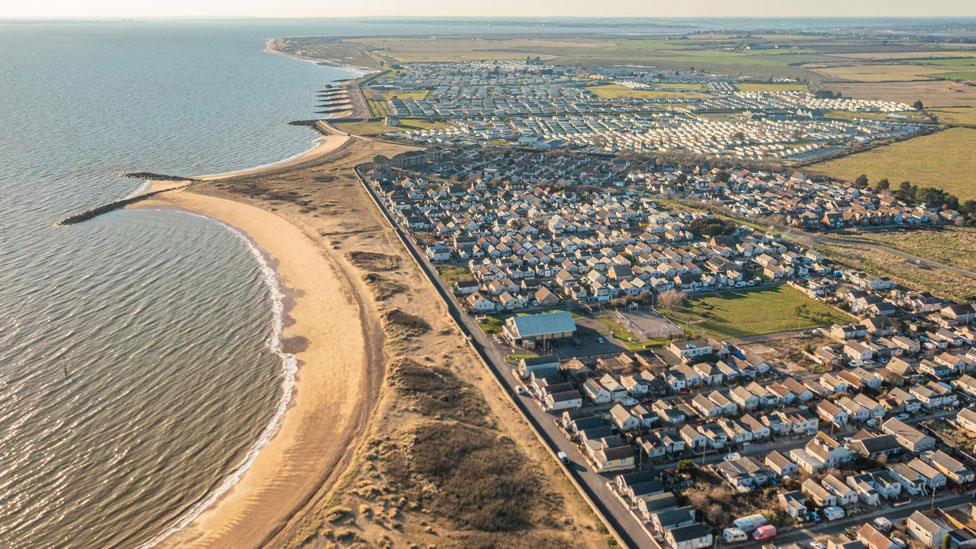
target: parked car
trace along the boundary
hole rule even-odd
[[[899,420],[904,420],[909,418],[909,414],[903,412],[895,415],[895,418]]]
[[[519,395],[525,395],[526,393],[526,391],[523,386],[519,385],[517,385],[516,388],[516,393]]]
[[[558,459],[564,464],[568,465],[570,462],[568,456],[565,452],[561,451],[557,454]]]

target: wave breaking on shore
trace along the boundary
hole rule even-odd
[[[272,308],[272,333],[267,342],[269,349],[280,357],[282,366],[282,395],[277,404],[270,420],[238,466],[202,499],[195,504],[174,523],[148,541],[140,545],[138,549],[149,549],[161,543],[174,534],[185,528],[235,486],[251,466],[261,451],[278,432],[293,395],[298,369],[297,359],[294,354],[285,352],[282,339],[284,327],[285,309],[285,296],[276,273],[261,250],[245,233],[222,221],[206,216],[182,210],[182,213],[207,219],[225,228],[243,242],[257,262],[264,281],[270,293]]]

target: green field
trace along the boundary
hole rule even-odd
[[[961,200],[976,199],[976,180],[973,176],[976,171],[976,129],[962,128],[954,128],[877,148],[865,152],[810,166],[817,172],[833,177],[852,181],[862,174],[867,175],[871,184],[885,177],[896,187],[900,182],[907,180],[920,187],[936,187],[955,195]]]
[[[456,282],[464,281],[475,280],[468,268],[463,266],[442,265],[437,267],[438,273],[440,277],[447,285],[452,287]]]
[[[790,286],[781,285],[775,288],[755,290],[734,291],[688,299],[682,307],[671,312],[661,311],[667,316],[691,332],[702,332],[720,338],[729,338],[805,329],[836,323],[850,323],[854,318],[828,305],[812,299]]]

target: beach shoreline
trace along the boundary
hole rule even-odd
[[[308,165],[312,165],[338,150],[350,141],[350,135],[336,134],[322,135],[315,140],[315,146],[305,151],[288,158],[267,164],[232,171],[196,176],[191,179],[198,181],[214,181],[231,178],[264,175],[279,171],[295,169]],[[151,187],[150,191],[167,182],[159,181],[150,181]]]
[[[236,481],[205,506],[188,517],[188,524],[175,524],[156,540],[161,547],[204,546],[259,547],[286,527],[328,480],[341,472],[373,407],[369,387],[382,372],[382,340],[375,328],[376,319],[368,318],[360,297],[345,274],[342,258],[315,242],[302,228],[274,213],[247,203],[176,188],[141,203],[135,207],[176,209],[208,217],[245,234],[273,266],[287,304],[282,339],[287,351],[292,352],[299,366],[289,403],[275,431],[242,468]],[[333,139],[330,147],[320,147],[314,155],[292,160],[288,167],[307,165],[339,147]],[[246,172],[264,174],[285,168],[278,162],[275,168],[261,167]],[[236,176],[236,172],[209,176],[211,181]],[[164,188],[165,182],[150,182],[152,190]]]

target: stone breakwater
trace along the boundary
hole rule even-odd
[[[67,217],[60,221],[58,225],[64,226],[77,224],[126,206],[134,204],[150,198],[161,193],[183,187],[173,187],[170,188],[152,191],[121,199],[110,202]],[[190,180],[184,179],[170,181],[186,181],[188,185]]]

